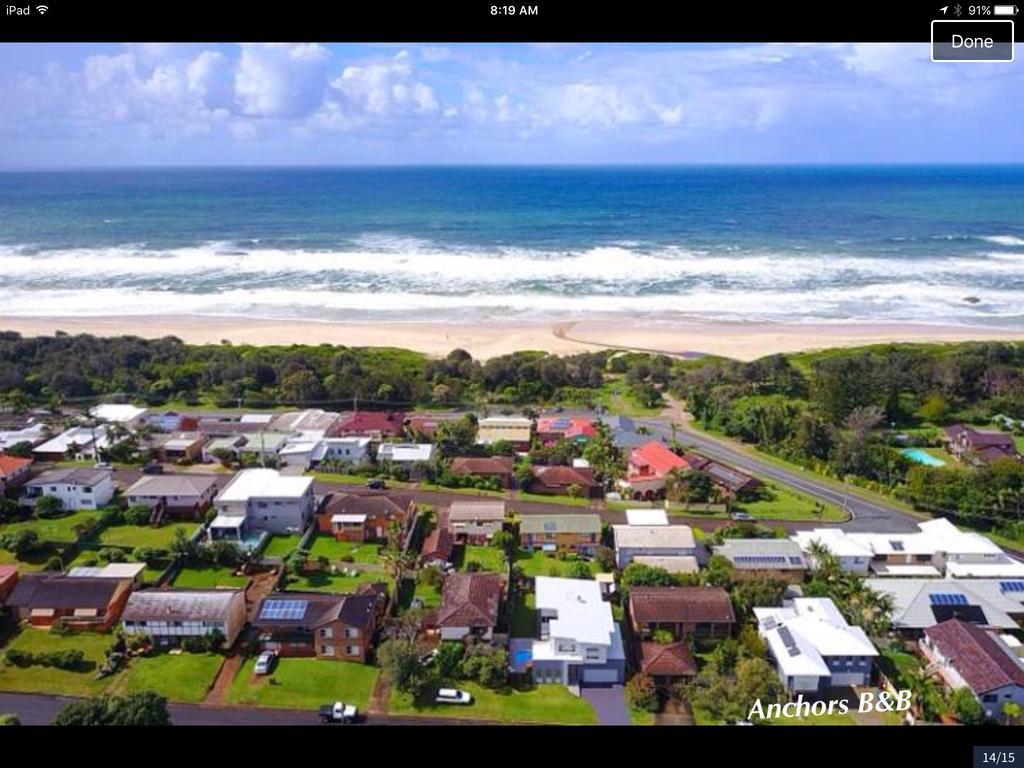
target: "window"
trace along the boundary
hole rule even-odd
[[[600,650],[596,648],[587,648],[586,655],[586,659],[589,661],[595,661],[600,660],[601,657]]]
[[[359,638],[359,630],[356,628],[346,628],[345,633],[346,638]]]
[[[360,655],[360,648],[357,646],[353,646],[349,645],[351,646],[346,646],[346,654],[350,656],[356,656]]]
[[[320,637],[328,639],[333,638],[333,628],[327,627],[329,628],[321,628],[320,633]]]
[[[986,703],[991,703],[997,701],[998,697],[996,694],[986,694],[982,697],[982,701]]]

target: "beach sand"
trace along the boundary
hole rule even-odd
[[[950,342],[974,340],[1024,340],[1024,331],[912,324],[795,324],[660,320],[655,322],[639,318],[591,318],[529,323],[344,323],[228,317],[172,316],[115,316],[107,317],[0,317],[0,329],[16,331],[26,336],[50,335],[59,330],[71,334],[84,333],[105,336],[130,334],[150,338],[172,335],[190,343],[241,343],[262,345],[311,344],[327,343],[351,346],[387,346],[411,349],[440,357],[455,348],[463,348],[480,360],[520,350],[540,350],[564,354],[608,347],[673,354],[702,353],[751,360],[768,354],[897,341],[910,342]]]

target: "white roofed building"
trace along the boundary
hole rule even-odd
[[[276,533],[296,533],[305,530],[312,519],[315,506],[312,477],[286,476],[272,469],[257,468],[240,471],[216,497],[214,503],[219,517],[234,518],[243,517],[249,530]]]
[[[653,557],[696,557],[697,551],[696,544],[691,527],[683,525],[659,525],[613,525],[613,533],[617,568],[624,568],[638,556]]]
[[[377,454],[378,461],[387,461],[398,464],[413,464],[419,462],[430,462],[434,455],[435,446],[430,443],[383,443],[378,447]]]
[[[148,409],[129,404],[123,404],[109,403],[107,404],[100,404],[90,409],[89,413],[92,418],[105,422],[118,424],[129,430],[133,430],[142,424]]]
[[[639,509],[627,509],[625,512],[627,520],[627,524],[631,526],[652,525],[669,525],[669,523],[666,511],[661,509],[650,509],[643,508]]]

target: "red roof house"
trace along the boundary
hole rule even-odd
[[[30,458],[22,458],[0,453],[0,493],[9,488],[19,485],[27,480],[30,474],[29,468],[34,461]]]
[[[570,487],[577,486],[582,490],[582,496],[589,497],[596,496],[600,489],[600,484],[594,480],[593,471],[588,468],[576,468],[562,465],[536,466],[532,467],[533,477],[529,490],[535,493],[554,495],[568,495]]]
[[[536,428],[537,435],[544,443],[552,443],[562,439],[571,440],[585,440],[593,437],[598,433],[592,421],[581,417],[555,416],[538,417]]]
[[[688,461],[673,452],[663,444],[655,441],[651,441],[633,449],[629,457],[627,476],[628,480],[639,479],[664,479],[667,474],[675,469],[685,469],[690,466]]]
[[[19,572],[17,567],[13,565],[6,565],[0,564],[0,604],[2,604],[14,589],[19,577]]]
[[[330,429],[328,435],[332,437],[363,436],[379,438],[402,436],[406,416],[403,412],[391,411],[356,411],[336,422]]]

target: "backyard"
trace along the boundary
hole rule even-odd
[[[456,706],[435,703],[433,689],[414,702],[410,696],[392,690],[389,708],[391,714],[434,716],[488,720],[507,723],[536,722],[558,724],[597,724],[597,715],[588,702],[573,695],[564,685],[535,685],[520,690],[509,686],[496,690],[489,689],[473,682],[460,680],[446,683],[444,687],[455,687],[469,692],[473,697],[473,704]]]
[[[294,591],[311,591],[335,593],[354,593],[360,584],[382,582],[390,584],[390,579],[384,571],[367,571],[353,575],[337,574],[326,571],[311,570],[288,576],[284,589]]]
[[[78,649],[84,653],[85,658],[80,669],[66,670],[38,665],[22,667],[0,663],[0,690],[7,691],[60,693],[68,695],[95,695],[101,693],[111,682],[113,678],[95,679],[96,670],[104,662],[106,650],[111,647],[115,639],[112,634],[106,633],[83,632],[68,636],[57,635],[47,630],[23,626],[0,650],[0,655],[11,649],[36,653],[44,653]]]
[[[523,574],[529,577],[544,576],[563,577],[568,568],[574,561],[570,560],[562,560],[538,550],[530,551],[520,549],[517,554],[516,563],[522,570]],[[594,561],[586,561],[592,573],[600,572],[599,566]]]
[[[459,571],[466,570],[469,563],[475,562],[480,566],[479,570],[489,572],[505,572],[506,568],[504,555],[501,549],[492,546],[464,545],[456,548],[454,556],[454,563]]]
[[[535,637],[538,631],[535,593],[520,593],[515,596],[510,609],[509,626],[510,635],[514,637]]]
[[[245,587],[249,580],[247,576],[236,576],[231,568],[215,566],[190,566],[182,568],[173,580],[173,586],[177,588],[198,589],[223,588],[236,588]]]
[[[297,548],[301,538],[299,534],[289,535],[275,534],[270,537],[262,552],[264,556],[272,558],[284,558]]]
[[[149,547],[161,549],[166,549],[174,540],[177,531],[182,530],[186,536],[190,536],[196,532],[197,524],[193,522],[187,523],[170,523],[158,527],[130,525],[109,526],[103,529],[98,536],[99,543],[106,546],[115,546],[128,548]]]
[[[378,545],[374,543],[343,541],[335,540],[332,536],[317,534],[309,548],[310,558],[315,559],[325,556],[332,564],[345,561],[350,562],[368,564],[375,564],[380,562]],[[351,558],[351,560],[342,560],[346,558]]]
[[[227,695],[227,703],[237,705],[314,709],[323,704],[340,700],[357,706],[363,710],[367,707],[380,670],[370,665],[324,659],[306,658],[280,658],[269,676],[257,676],[253,675],[254,659],[246,660],[233,681]]]
[[[4,533],[22,530],[34,531],[42,542],[71,543],[77,541],[80,530],[88,529],[97,522],[100,517],[100,512],[93,510],[82,510],[54,518],[44,519],[29,519],[0,526],[0,533]]]

